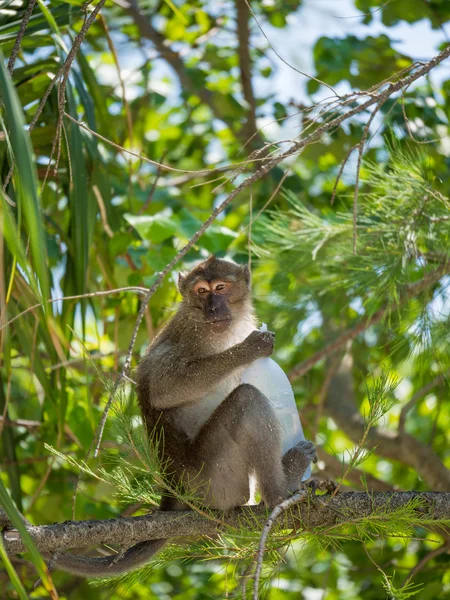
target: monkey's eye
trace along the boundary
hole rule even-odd
[[[197,289],[197,293],[202,294],[208,293],[209,290],[203,287],[201,287]]]
[[[215,291],[220,291],[226,289],[226,284],[222,283],[218,284],[215,288]]]

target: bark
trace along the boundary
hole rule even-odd
[[[192,511],[176,512],[167,512],[159,511],[143,516],[105,520],[71,521],[43,526],[27,526],[31,536],[39,551],[52,552],[106,544],[117,544],[124,548],[141,541],[164,538],[171,539],[198,536],[211,536],[224,529],[220,519],[228,526],[242,528],[251,526],[253,531],[262,529],[267,519],[267,511],[261,506],[237,508],[225,517],[218,515],[218,520],[212,520]],[[302,530],[312,530],[318,527],[327,527],[340,522],[351,524],[352,520],[368,516],[381,510],[386,514],[404,506],[416,498],[422,501],[418,514],[418,520],[425,517],[432,520],[439,521],[450,519],[450,493],[438,492],[392,492],[356,493],[351,492],[339,494],[332,498],[327,495],[320,497],[320,502],[312,502],[300,503],[282,517],[286,528],[296,527],[300,537]],[[2,533],[4,546],[9,554],[24,553],[25,549],[17,530],[7,530]],[[2,518],[0,509],[0,524],[5,524],[6,520]]]

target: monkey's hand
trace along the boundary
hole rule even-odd
[[[258,330],[255,330],[241,343],[249,353],[253,360],[264,357],[269,357],[273,353],[275,334],[271,332],[267,331],[262,332]]]

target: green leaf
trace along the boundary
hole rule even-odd
[[[0,92],[5,108],[11,144],[15,159],[15,168],[14,185],[19,201],[19,210],[23,211],[30,243],[31,254],[39,283],[41,296],[44,302],[49,298],[49,280],[48,276],[45,237],[42,215],[37,193],[38,186],[34,155],[29,136],[25,129],[25,121],[19,100],[11,79],[4,66],[4,57],[0,50]],[[45,312],[48,307],[44,307]]]
[[[0,537],[0,557],[2,560],[9,577],[20,600],[28,600],[28,597],[24,588],[5,550],[1,536]]]
[[[51,580],[49,576],[47,567],[42,557],[38,551],[24,523],[20,514],[14,505],[3,483],[0,478],[0,504],[11,522],[19,533],[25,546],[30,554],[31,560],[35,566],[40,577],[44,585],[48,591],[54,589]]]
[[[154,244],[159,243],[177,234],[180,228],[179,224],[170,209],[166,209],[156,214],[149,216],[145,215],[137,216],[125,214],[124,217],[136,230],[142,238],[149,241]]]

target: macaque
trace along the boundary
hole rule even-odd
[[[179,276],[178,286],[183,299],[176,314],[153,340],[138,367],[136,374],[138,401],[148,434],[164,441],[158,450],[171,485],[193,490],[205,506],[225,511],[248,502],[250,494],[249,477],[255,477],[262,500],[271,509],[299,489],[302,476],[315,454],[313,442],[301,442],[282,456],[281,427],[272,407],[262,392],[252,385],[240,383],[245,368],[257,359],[270,356],[273,352],[274,333],[257,331],[251,296],[249,268],[212,256],[187,274]],[[55,555],[54,562],[57,567],[86,577],[106,577],[122,574],[145,564],[167,541],[162,539],[139,543],[115,557],[89,558],[60,553]],[[188,507],[166,493],[161,502],[161,510],[182,510]]]

